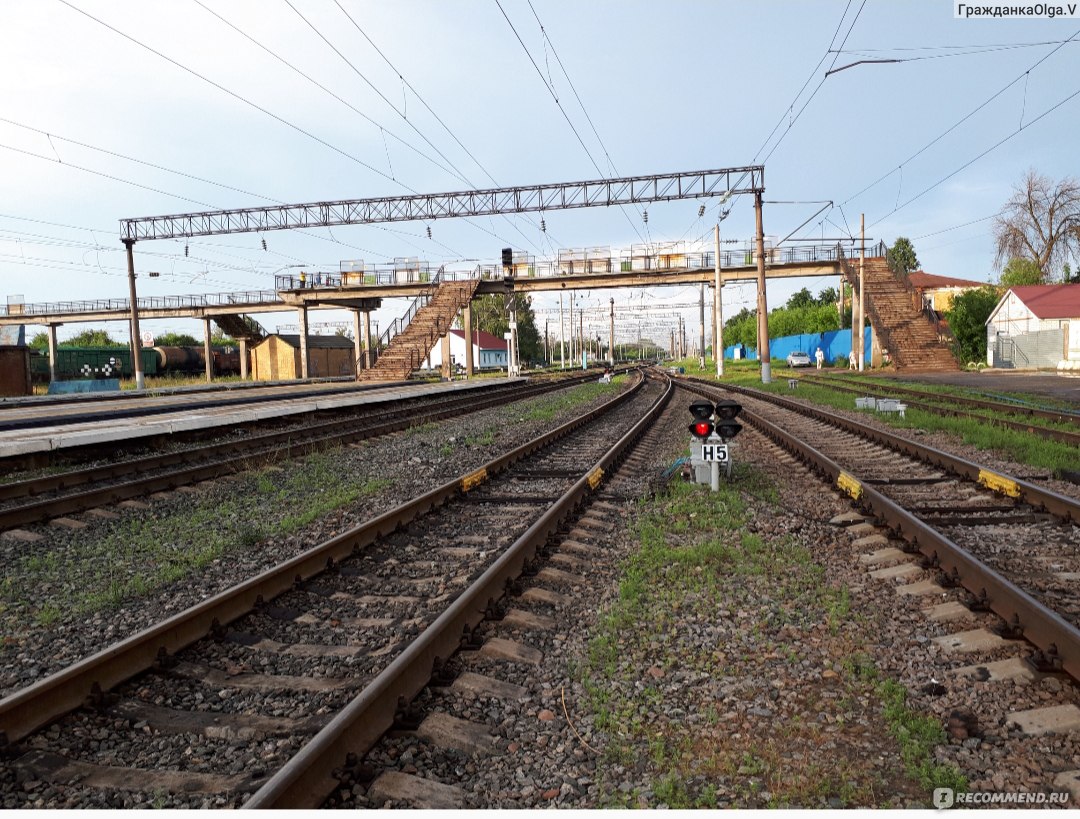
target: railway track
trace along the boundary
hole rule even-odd
[[[249,467],[253,458],[264,460],[290,458],[375,437],[415,426],[477,411],[593,380],[593,375],[562,379],[556,382],[506,384],[480,394],[451,395],[444,398],[416,397],[373,406],[360,412],[277,431],[227,439],[204,445],[0,484],[0,531],[75,513],[241,471]]]
[[[877,397],[902,396],[907,407],[914,408],[939,416],[968,419],[1030,434],[1049,440],[1080,446],[1080,415],[1063,411],[1058,412],[976,399],[970,399],[949,395],[945,399],[923,391],[865,382],[844,381],[842,376],[821,377],[812,375],[800,376],[801,381],[852,395]],[[1019,416],[1027,420],[1016,420],[957,409],[957,405],[1012,416]],[[1073,428],[1049,427],[1031,422],[1035,418],[1053,422]]]
[[[961,587],[967,591],[967,609],[994,612],[1004,623],[1000,633],[1008,639],[1025,639],[1037,648],[1031,662],[1039,671],[1063,671],[1080,680],[1080,598],[1075,581],[1080,574],[1080,502],[1029,483],[1003,475],[942,451],[776,395],[738,387],[723,389],[690,379],[683,384],[696,393],[715,399],[737,393],[744,408],[743,418],[850,497],[874,524],[888,535],[903,537],[909,551],[922,555],[922,563],[903,566],[895,577],[918,575],[921,569],[937,570],[937,588]],[[887,550],[887,536],[876,542]],[[894,557],[894,549],[880,559]]]
[[[471,472],[32,686],[0,701],[0,727],[6,735],[5,755],[19,782],[3,782],[5,789],[30,781],[48,783],[58,805],[121,805],[138,791],[136,803],[191,804],[242,804],[251,793],[252,806],[317,806],[393,720],[396,712],[422,688],[499,601],[509,584],[584,500],[602,490],[604,480],[661,411],[672,387],[644,381],[615,400]],[[95,707],[79,708],[88,697]]]

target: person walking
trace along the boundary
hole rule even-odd
[[[816,364],[816,369],[821,370],[823,365],[824,359],[824,354],[820,346],[816,350],[815,356]]]

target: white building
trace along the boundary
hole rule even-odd
[[[473,364],[476,370],[506,369],[507,365],[507,341],[484,331],[472,330]],[[453,329],[449,331],[451,360],[454,367],[465,367],[466,345],[464,330]],[[432,369],[439,369],[442,364],[442,343],[440,339],[429,353],[428,360]]]
[[[1080,370],[1080,284],[1058,284],[1010,287],[986,320],[988,362],[991,366],[1023,368],[1055,367],[1059,369]]]

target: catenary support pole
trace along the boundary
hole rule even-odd
[[[240,374],[242,382],[249,380],[249,367],[248,356],[249,354],[247,338],[241,337],[238,341],[239,345],[240,365]]]
[[[363,347],[364,369],[370,369],[372,365],[371,346],[371,330],[370,309],[363,311]]]
[[[762,200],[762,192],[755,192],[754,199],[756,230],[757,268],[758,348],[762,383],[771,383],[771,364],[767,321],[768,315],[766,292],[764,237],[763,225]]]
[[[364,347],[364,343],[362,335],[362,327],[361,310],[353,309],[354,357],[354,375],[358,378],[363,365],[362,359]]]
[[[715,251],[714,278],[714,356],[716,363],[716,372],[718,379],[724,375],[724,356],[722,314],[722,289],[723,285],[721,271],[720,238],[719,224],[716,224],[714,229]]]
[[[463,327],[466,339],[465,362],[466,378],[471,378],[474,373],[474,363],[473,346],[474,340],[478,344],[478,340],[473,339],[472,324],[472,310],[471,301],[463,308]]]
[[[609,329],[609,364],[613,369],[615,365],[615,351],[614,318],[614,298],[610,297]]]
[[[141,356],[141,346],[133,253],[134,239],[123,239],[123,244],[125,245],[127,258],[130,308],[130,323],[131,345],[133,357],[133,368],[135,375],[135,390],[145,390],[145,380]]]
[[[50,323],[48,327],[49,370],[50,383],[56,381],[57,349],[57,334],[56,329],[57,325]]]
[[[859,304],[858,345],[859,353],[858,370],[863,372],[865,364],[865,335],[864,331],[865,319],[865,215],[861,213],[860,224],[861,245],[860,254],[859,279]]]

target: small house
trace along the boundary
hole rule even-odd
[[[506,369],[507,365],[507,341],[484,331],[472,330],[473,364],[476,370]],[[450,341],[450,353],[452,365],[465,367],[466,339],[464,330],[452,329],[449,331]],[[442,340],[436,342],[429,354],[430,367],[434,369],[440,368],[442,364]]]
[[[1057,368],[1063,370],[1080,370],[1080,284],[1054,284],[1017,286],[1009,289],[1002,297],[986,321],[988,362],[991,366],[1009,368]]]
[[[964,292],[986,286],[986,282],[978,282],[957,278],[934,275],[921,270],[917,270],[909,273],[907,277],[909,282],[921,296],[923,306],[928,306],[939,313],[945,312],[951,309],[953,299]]]
[[[296,334],[275,334],[267,336],[251,350],[253,380],[264,380],[268,381],[298,379],[302,373],[300,353],[300,336]],[[308,336],[307,342],[308,354],[308,377],[356,376],[355,350],[353,340],[343,336],[328,336]]]

